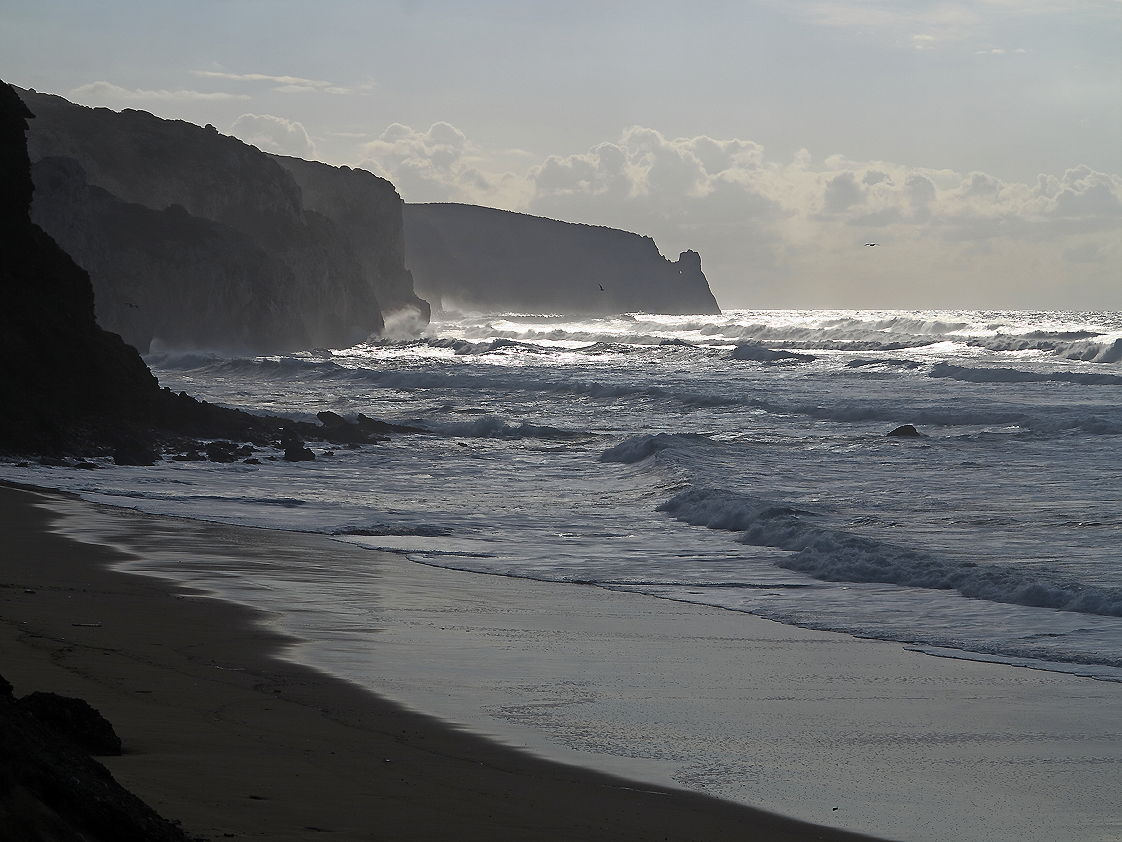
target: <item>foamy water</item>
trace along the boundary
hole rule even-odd
[[[205,354],[157,354],[147,358],[163,385],[221,403],[312,419],[322,409],[407,423],[432,431],[319,458],[313,463],[220,464],[175,462],[94,472],[3,465],[4,477],[74,490],[89,499],[214,521],[329,533],[366,546],[396,550],[426,564],[551,581],[587,582],[752,613],[790,623],[907,642],[966,657],[982,656],[1119,680],[1122,667],[1122,315],[1109,313],[855,312],[733,312],[717,317],[631,317],[579,321],[537,316],[457,317],[434,323],[427,338],[268,358],[227,359]],[[918,426],[923,438],[888,438],[883,433],[905,422]],[[761,347],[793,355],[769,363]]]
[[[0,463],[5,479],[74,491],[89,500],[209,521],[322,533],[360,546],[392,550],[424,565],[549,582],[577,582],[757,615],[794,625],[896,641],[932,654],[1122,680],[1122,314],[975,312],[736,312],[717,317],[634,316],[579,321],[539,316],[444,317],[422,338],[275,357],[235,360],[204,353],[161,353],[147,358],[162,384],[215,402],[311,420],[322,410],[409,424],[427,431],[356,449],[316,445],[316,462],[287,464],[276,449],[259,451],[260,465],[165,461],[150,468],[63,469]],[[294,617],[291,626],[314,638],[304,652],[332,654],[323,667],[351,677],[365,673],[363,634],[376,635],[362,611],[368,574],[318,561],[306,571],[259,559],[233,570],[190,569],[176,556],[155,554],[146,567]],[[761,790],[739,794],[740,762],[730,749],[727,763],[707,760],[705,775],[686,763],[676,780],[751,801]],[[556,726],[550,739],[569,745],[588,738],[586,725]],[[914,423],[922,438],[885,437],[887,430]]]

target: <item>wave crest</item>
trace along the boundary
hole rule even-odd
[[[996,602],[1111,616],[1122,616],[1122,590],[1091,587],[1009,567],[941,559],[924,552],[809,523],[799,516],[807,514],[784,504],[713,489],[689,488],[657,508],[684,523],[743,533],[738,540],[749,545],[772,547],[792,553],[776,564],[823,581],[866,583],[878,583],[956,591],[967,597]]]

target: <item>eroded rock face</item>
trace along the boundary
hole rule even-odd
[[[406,204],[405,209],[406,262],[413,274],[418,294],[449,309],[549,312],[577,315],[603,315],[628,312],[679,314],[714,314],[720,311],[701,269],[701,257],[689,250],[673,262],[662,256],[651,238],[610,228],[567,223],[529,215],[462,204]]]
[[[346,238],[362,269],[364,276],[384,315],[412,309],[422,322],[427,323],[430,312],[429,304],[415,293],[413,276],[405,267],[405,243],[402,213],[403,203],[395,187],[388,181],[364,170],[341,167],[284,156],[273,156],[292,176],[301,189],[304,207],[329,219]]]
[[[158,316],[171,305],[153,307],[150,320],[140,311],[117,323],[142,343],[144,334],[181,347],[228,347],[247,342],[260,351],[306,347],[344,347],[384,329],[378,286],[405,301],[410,280],[400,251],[392,248],[400,230],[400,200],[378,186],[369,190],[366,178],[348,173],[320,179],[328,186],[313,194],[317,210],[304,202],[303,193],[290,171],[270,155],[212,128],[159,118],[142,111],[82,107],[56,96],[20,91],[37,116],[27,137],[31,160],[70,158],[84,172],[90,208],[70,212],[56,205],[67,198],[66,188],[45,195],[35,211],[51,233],[72,242],[83,259],[108,243],[129,253],[99,257],[127,264],[124,273],[100,274],[98,296],[113,298],[105,305],[111,309],[137,296],[136,278],[149,278],[151,301],[167,303],[189,294],[198,305],[176,324],[179,335],[167,338],[158,334],[170,328]],[[89,211],[101,225],[84,249],[67,218]],[[160,230],[163,243],[145,246],[128,230],[138,224]],[[225,319],[241,327],[233,336],[218,328],[213,318],[218,309],[234,314]],[[362,202],[373,195],[379,203],[376,209],[362,207]],[[143,215],[134,205],[166,216]],[[290,323],[294,312],[300,319],[298,331]],[[371,234],[367,224],[388,226]],[[335,186],[340,179],[358,186]],[[83,196],[75,185],[71,198]],[[116,289],[118,276],[127,289]],[[213,301],[215,310],[201,305]]]
[[[308,348],[310,340],[298,306],[294,274],[283,262],[266,254],[251,237],[230,227],[191,214],[177,203],[162,211],[121,200],[102,188],[89,185],[81,165],[74,158],[45,157],[33,165],[34,196],[31,219],[45,230],[91,275],[98,324],[145,353],[155,340],[169,347],[191,347],[264,353]]]

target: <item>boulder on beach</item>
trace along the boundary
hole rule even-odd
[[[121,754],[122,744],[112,725],[102,714],[83,699],[68,697],[50,692],[36,691],[18,700],[17,705],[37,720],[91,754],[106,756],[116,756]]]

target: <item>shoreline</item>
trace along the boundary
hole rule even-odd
[[[282,840],[320,839],[325,831],[343,839],[692,839],[831,840],[849,842],[872,837],[813,825],[685,790],[649,785],[539,758],[408,709],[347,682],[282,657],[294,640],[263,625],[261,612],[197,593],[166,580],[109,569],[127,558],[107,547],[75,541],[50,530],[56,516],[33,503],[60,492],[0,486],[0,524],[7,549],[0,595],[0,673],[15,685],[17,696],[44,689],[86,699],[113,723],[126,748],[121,758],[98,758],[122,784],[195,838],[255,837]]]

